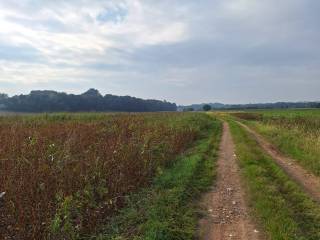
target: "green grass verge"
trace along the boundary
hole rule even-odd
[[[313,117],[319,118],[320,116],[320,108],[314,108],[312,109],[273,109],[253,110],[246,110],[246,112],[260,113],[267,117],[282,117],[291,118],[302,117],[315,118]]]
[[[320,141],[319,136],[315,136],[304,132],[298,129],[293,128],[289,129],[279,126],[271,124],[268,124],[261,122],[250,121],[246,123],[271,142],[283,153],[288,156],[292,158],[297,160],[304,168],[312,172],[316,175],[320,176]]]
[[[246,131],[233,121],[229,121],[231,129],[236,146],[236,152],[239,160],[241,171],[248,188],[249,198],[255,214],[260,221],[270,239],[279,240],[316,240],[320,239],[320,209],[319,205],[315,203],[303,192],[299,186],[295,183],[284,173],[282,169],[275,164],[272,158],[267,155],[259,148],[257,144]]]
[[[240,114],[247,120],[241,120],[246,124],[253,128],[271,142],[284,154],[298,161],[303,167],[316,175],[320,176],[320,109],[289,109],[283,110],[271,110],[247,111]],[[248,116],[252,115],[252,113],[260,117],[256,119],[248,119]]]
[[[219,120],[213,119],[210,129],[207,130],[206,135],[203,139],[198,141],[193,148],[183,155],[178,158],[174,165],[160,172],[158,176],[156,177],[152,186],[128,197],[127,202],[127,207],[119,211],[119,214],[113,218],[111,222],[107,223],[100,234],[89,239],[108,240],[106,239],[121,240],[133,239],[138,240],[168,240],[179,239],[183,240],[194,239],[196,233],[199,215],[196,199],[211,186],[215,175],[215,164],[221,135],[222,125]]]

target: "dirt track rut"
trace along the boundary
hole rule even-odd
[[[207,216],[200,221],[200,228],[199,233],[200,239],[207,240],[261,240],[262,238],[256,227],[250,219],[244,196],[244,192],[241,185],[240,175],[238,166],[236,160],[234,145],[229,128],[228,124],[224,122],[223,129],[223,134],[221,142],[218,163],[218,172],[216,186],[204,197],[203,204],[207,212]]]
[[[280,153],[277,148],[267,141],[259,134],[250,128],[246,125],[240,122],[236,122],[240,125],[250,133],[264,150],[268,153],[285,172],[295,181],[316,201],[320,203],[320,178],[314,175],[306,170],[298,164],[296,160],[287,157]]]

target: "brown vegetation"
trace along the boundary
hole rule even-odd
[[[3,120],[0,126],[0,192],[6,192],[0,201],[0,231],[1,239],[72,239],[95,230],[97,226],[109,216],[123,206],[125,195],[149,184],[155,173],[168,164],[173,157],[181,152],[197,137],[198,129],[204,124],[192,114],[148,114],[146,115],[121,115],[104,117],[94,121],[71,120],[65,121],[45,121]]]

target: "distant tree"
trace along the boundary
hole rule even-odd
[[[209,104],[206,104],[203,106],[203,110],[206,111],[210,111],[212,108]]]
[[[183,111],[186,112],[190,112],[194,111],[194,108],[190,107],[186,108],[184,108]]]
[[[230,104],[212,103],[206,105],[210,105],[213,109],[227,109],[231,110],[246,109],[281,109],[302,108],[320,108],[320,102],[319,101],[315,102],[286,102],[266,103],[245,104]],[[186,106],[181,106],[182,109],[193,108],[197,111],[203,110],[203,104],[194,104]]]
[[[8,95],[3,93],[0,93],[0,100],[7,99],[8,97]]]
[[[0,110],[1,110],[5,109],[6,105],[6,102],[8,98],[8,95],[6,94],[0,93]]]

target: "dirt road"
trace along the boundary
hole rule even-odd
[[[248,131],[256,140],[259,144],[276,162],[282,169],[308,193],[315,201],[320,202],[320,178],[314,175],[303,168],[298,164],[296,160],[287,157],[280,153],[277,148],[267,141],[259,134],[244,124],[240,122],[237,123]]]
[[[200,239],[207,240],[258,240],[262,239],[259,232],[250,219],[244,196],[244,192],[241,185],[239,169],[236,162],[236,157],[234,153],[234,145],[229,128],[228,124],[224,122],[222,140],[220,146],[220,150],[218,162],[218,173],[216,185],[204,198],[203,205],[207,212],[207,216],[200,221]]]

